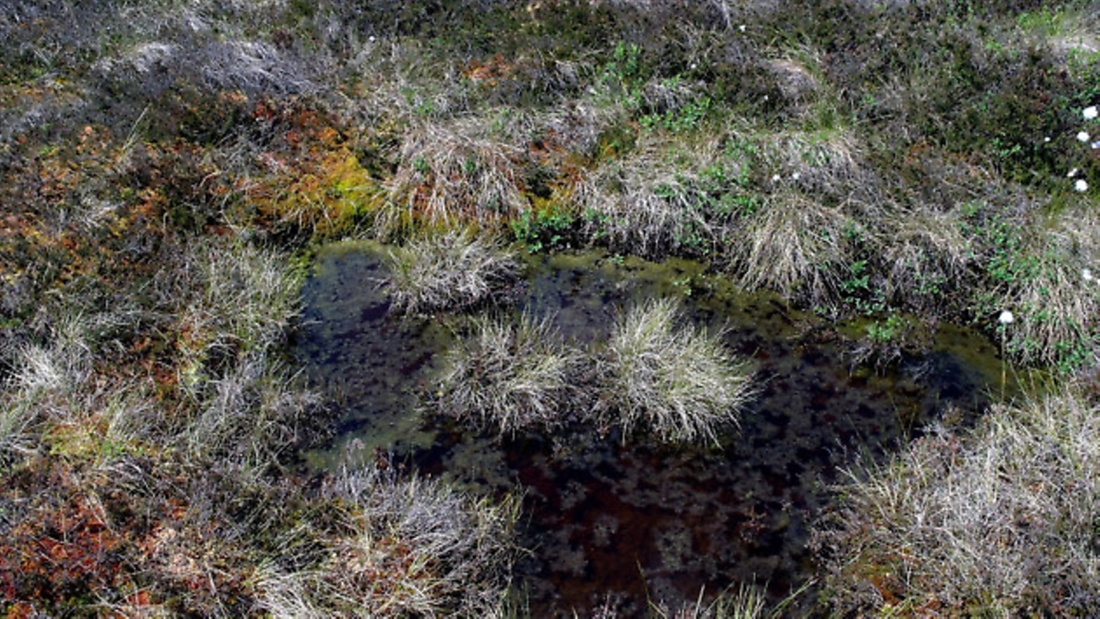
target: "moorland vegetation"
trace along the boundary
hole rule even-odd
[[[630,431],[705,442],[736,426],[736,408],[752,392],[749,372],[667,300],[626,309],[606,350],[574,351],[534,316],[511,322],[492,314],[518,275],[514,254],[592,246],[651,259],[693,257],[747,290],[772,290],[830,322],[862,317],[875,344],[899,344],[909,323],[957,322],[983,330],[1001,347],[1007,366],[1041,370],[1048,378],[1026,398],[993,405],[974,428],[935,428],[887,458],[854,466],[816,532],[823,615],[1096,614],[1100,611],[1096,513],[1097,370],[1100,365],[1100,119],[1100,6],[1084,0],[810,0],[395,1],[23,0],[0,10],[0,601],[7,615],[377,616],[523,614],[509,593],[518,501],[481,497],[397,471],[361,452],[320,482],[304,478],[295,463],[300,450],[323,439],[339,411],[307,384],[287,353],[313,248],[326,240],[367,235],[392,245],[394,312],[470,314],[472,327],[453,353],[434,408],[499,436],[565,422],[581,402]],[[745,589],[684,611],[699,616],[763,616],[760,597]]]

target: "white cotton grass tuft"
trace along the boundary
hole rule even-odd
[[[1090,139],[1090,133],[1082,131],[1077,134],[1076,139],[1081,142],[1088,142]]]
[[[1008,325],[1012,324],[1015,320],[1014,316],[1012,312],[1008,310],[1003,310],[999,316],[998,322],[1003,325]]]
[[[1082,193],[1088,191],[1089,187],[1088,183],[1084,179],[1080,179],[1075,182],[1074,186],[1075,190]]]
[[[1085,120],[1092,120],[1097,118],[1100,113],[1096,105],[1085,108],[1082,113]]]
[[[1094,281],[1094,276],[1090,268],[1084,268],[1082,271],[1082,277],[1084,281],[1089,282]]]

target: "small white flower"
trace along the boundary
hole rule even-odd
[[[1077,168],[1073,168],[1067,173],[1067,177],[1070,178],[1074,178],[1080,170]]]
[[[781,176],[778,174],[776,174],[771,177],[772,182],[778,182],[781,180]]]
[[[1091,144],[1091,148],[1095,150],[1096,149],[1100,149],[1100,141],[1096,141]]]
[[[1088,142],[1090,138],[1090,134],[1084,131],[1080,131],[1076,136],[1077,140],[1081,142]]]
[[[1048,136],[1046,137],[1044,137],[1044,143],[1049,143],[1051,140],[1052,139]]]
[[[792,180],[796,180],[795,181],[799,180],[801,176],[799,172],[793,172],[791,176]]]
[[[695,63],[691,63],[689,67],[689,69],[693,70],[697,69],[697,64]]]
[[[745,32],[746,30],[746,25],[743,24],[738,27],[740,32]]]
[[[1092,120],[1097,118],[1100,113],[1098,110],[1097,106],[1089,106],[1083,110],[1083,116],[1085,120]]]
[[[1001,312],[1001,313],[998,319],[999,323],[1003,325],[1008,325],[1014,323],[1014,316],[1011,311],[1005,310]]]
[[[1079,192],[1086,192],[1089,187],[1087,181],[1080,179],[1075,182],[1074,188]]]
[[[1082,270],[1082,276],[1085,281],[1089,282],[1093,281],[1094,277],[1092,272],[1090,268],[1086,268]]]
[[[368,37],[368,41],[372,43],[376,41],[376,37],[372,35]]]

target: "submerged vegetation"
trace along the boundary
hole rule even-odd
[[[916,321],[971,323],[997,341],[1009,367],[1047,371],[1053,383],[1080,383],[993,407],[972,431],[927,432],[885,462],[869,463],[840,488],[818,536],[825,613],[1097,613],[1091,457],[1100,349],[1100,118],[1100,8],[1086,1],[879,2],[832,0],[787,3],[668,0],[597,2],[187,1],[77,3],[27,0],[0,11],[0,605],[8,615],[377,616],[495,613],[506,606],[518,505],[513,498],[470,497],[444,485],[364,464],[310,485],[296,471],[301,450],[329,433],[338,406],[310,388],[287,353],[311,250],[325,240],[366,235],[392,244],[391,298],[410,321],[434,313],[478,312],[504,297],[520,271],[515,252],[599,246],[622,255],[695,258],[746,290],[770,289],[832,324],[856,316],[878,350],[901,350]],[[605,349],[576,350],[549,331],[541,316],[472,318],[437,397],[439,410],[501,434],[555,427],[585,412],[628,432],[644,427],[673,440],[714,442],[751,392],[745,370],[717,338],[689,325],[666,300],[626,309]]]

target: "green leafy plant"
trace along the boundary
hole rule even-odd
[[[510,226],[517,241],[524,244],[530,252],[535,253],[545,249],[550,250],[562,248],[568,240],[575,223],[575,217],[567,212],[552,207],[544,210],[527,209],[523,211],[518,218],[511,220]]]
[[[904,335],[906,328],[906,323],[903,318],[895,314],[890,314],[885,321],[876,320],[866,327],[866,335],[873,343],[882,345],[895,342]]]

